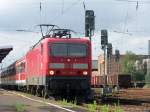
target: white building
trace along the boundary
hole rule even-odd
[[[145,62],[147,66],[147,73],[150,73],[150,59],[144,59],[143,61],[143,65]]]
[[[147,73],[150,73],[150,59],[147,59]]]
[[[148,53],[150,59],[150,39],[148,42]]]

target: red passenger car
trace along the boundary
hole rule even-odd
[[[1,86],[6,88],[15,89],[16,85],[16,81],[15,77],[16,79],[16,74],[15,63],[12,64],[2,70],[0,75],[1,81]]]
[[[26,85],[26,60],[24,56],[22,59],[21,57],[21,59],[16,61],[15,65],[16,73],[15,80],[16,78],[16,84],[20,86]]]

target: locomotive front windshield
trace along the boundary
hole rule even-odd
[[[55,57],[60,56],[71,56],[82,57],[86,57],[87,55],[87,45],[86,44],[74,43],[53,43],[51,46],[51,55],[53,56],[57,56]]]

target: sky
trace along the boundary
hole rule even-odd
[[[23,56],[30,48],[33,45],[41,38],[41,34],[36,32],[40,31],[37,25],[43,23],[49,24],[53,24],[57,25],[62,28],[66,28],[71,29],[78,33],[80,37],[84,36],[84,13],[83,1],[85,4],[86,9],[90,10],[94,10],[95,14],[95,32],[92,38],[92,58],[97,60],[97,56],[102,53],[100,41],[101,35],[101,29],[108,29],[108,38],[109,42],[113,44],[113,50],[119,49],[121,54],[123,54],[128,50],[129,50],[137,54],[148,54],[148,40],[150,40],[150,26],[149,22],[150,14],[149,12],[150,8],[150,0],[138,0],[138,3],[131,0],[10,0],[0,0],[0,46],[7,45],[13,45],[13,50],[3,61],[3,67],[9,64]],[[15,31],[21,29],[31,30],[35,32],[19,32]],[[40,2],[41,4],[41,11],[40,8]]]

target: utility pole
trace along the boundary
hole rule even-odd
[[[117,64],[117,68],[116,66],[117,69],[116,74],[118,72],[117,76],[118,74],[119,76],[119,65],[120,53],[118,49],[116,49],[115,52],[115,60]],[[119,86],[118,83],[116,84]],[[116,81],[118,82],[118,80]],[[117,77],[117,79],[118,79],[118,78]]]
[[[111,94],[112,92],[112,88],[110,87],[108,87],[108,82],[107,81],[108,75],[110,72],[110,65],[112,53],[112,44],[110,43],[108,43],[108,34],[106,29],[102,29],[104,30],[101,30],[101,43],[102,49],[104,52],[104,75],[103,73],[104,77],[104,87],[102,93],[104,96],[108,94],[108,93]]]
[[[109,74],[111,70],[111,64],[110,66],[111,62],[112,52],[112,44],[110,43],[108,43],[107,48],[107,74]]]
[[[108,35],[107,30],[103,29],[102,31],[101,29],[101,41],[102,49],[104,52],[104,86],[108,85],[107,84],[107,80],[106,69],[106,49],[108,42]]]

